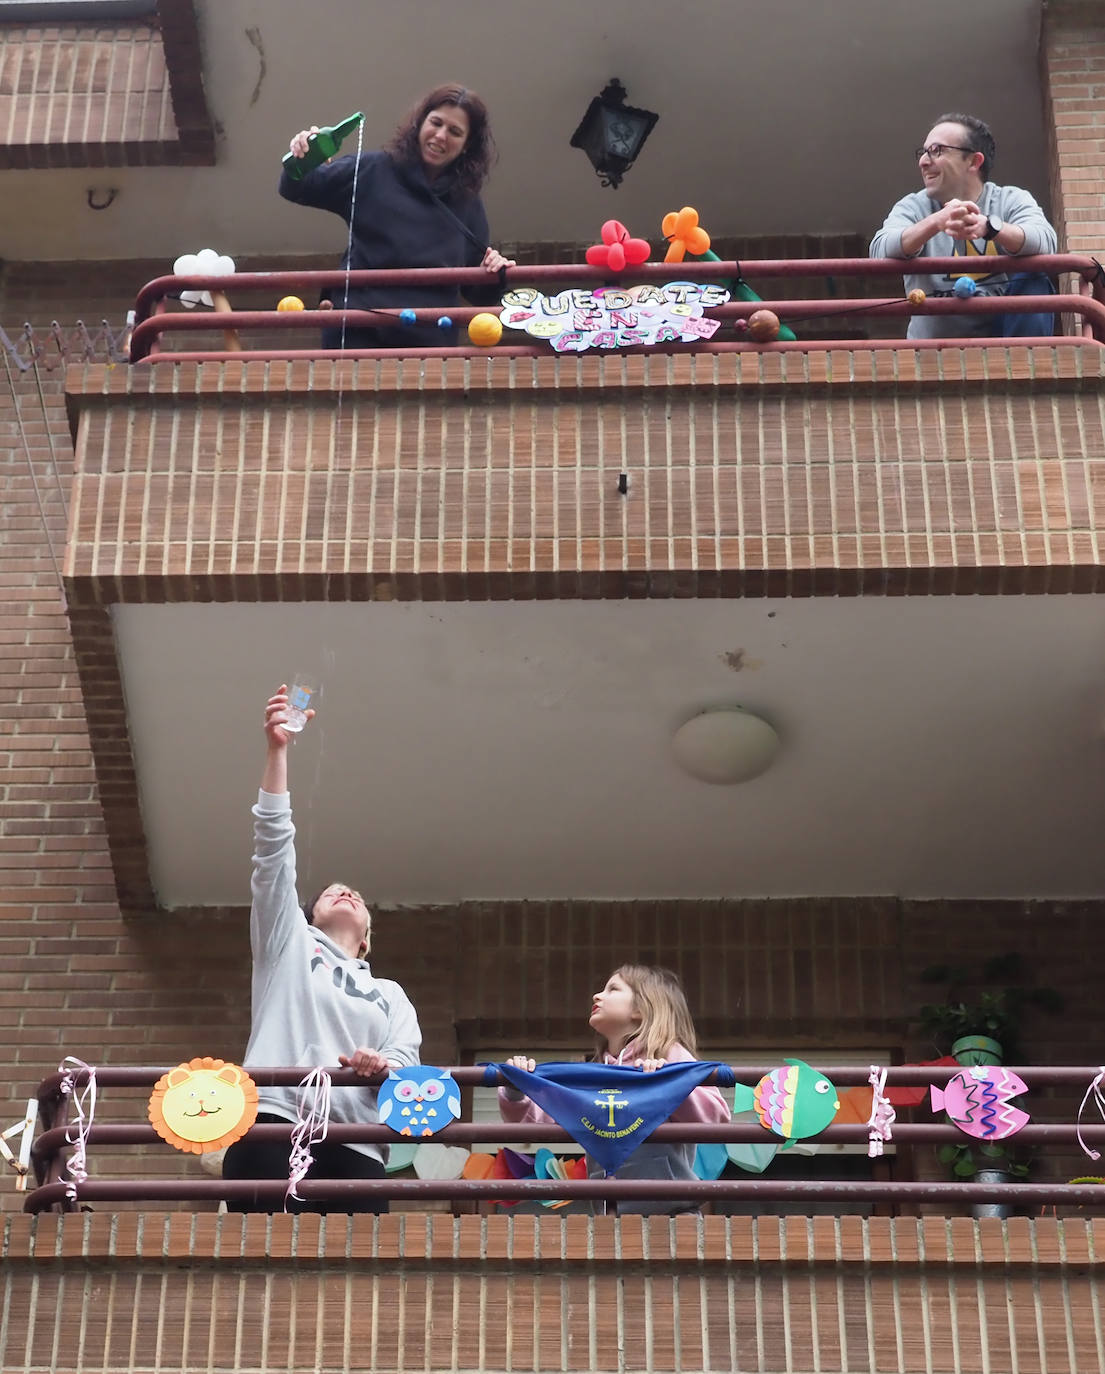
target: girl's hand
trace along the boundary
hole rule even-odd
[[[505,1061],[509,1066],[531,1073],[535,1071],[535,1060],[522,1055],[516,1055]]]
[[[489,246],[486,251],[481,263],[482,268],[489,273],[496,273],[505,268],[512,268],[516,266],[515,260],[508,259],[494,248]]]
[[[635,1066],[647,1073],[654,1072],[665,1066],[666,1061],[662,1059],[639,1059],[635,1061]]]
[[[289,147],[292,154],[299,159],[305,156],[308,151],[310,135],[319,133],[319,126],[311,126],[309,130],[303,130],[299,132],[291,139]]]
[[[387,1060],[379,1051],[365,1048],[358,1048],[350,1055],[339,1055],[339,1063],[344,1067],[350,1068],[356,1073],[365,1077],[370,1077],[381,1074],[386,1074],[389,1070],[390,1066]]]
[[[281,684],[276,694],[272,696],[266,704],[264,726],[270,747],[283,748],[287,746],[292,733],[285,728],[289,714],[289,703],[286,684]],[[309,720],[314,717],[315,711],[309,707],[305,714]]]

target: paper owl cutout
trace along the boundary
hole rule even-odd
[[[181,1151],[199,1154],[224,1148],[239,1139],[254,1124],[258,1109],[258,1096],[255,1082],[242,1068],[217,1058],[197,1057],[170,1070],[157,1081],[149,1102],[148,1116],[156,1132],[168,1143]]]
[[[459,1087],[447,1070],[425,1066],[409,1066],[400,1071],[392,1070],[378,1091],[379,1120],[401,1136],[431,1136],[460,1116],[461,1109]]]
[[[762,1078],[754,1089],[738,1083],[735,1090],[735,1110],[739,1112],[754,1108],[762,1126],[787,1139],[786,1150],[795,1140],[815,1135],[829,1125],[840,1106],[835,1087],[815,1069],[799,1059],[787,1059],[784,1067],[774,1070]]]
[[[961,1131],[976,1138],[991,1141],[1005,1138],[1020,1130],[1030,1119],[1027,1113],[1012,1105],[1012,1099],[1028,1091],[1026,1085],[1018,1075],[1001,1066],[974,1066],[954,1075],[942,1090],[934,1085],[930,1089],[932,1110],[945,1111],[950,1119]]]

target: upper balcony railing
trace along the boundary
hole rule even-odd
[[[1073,290],[1058,294],[909,299],[903,296],[843,298],[735,300],[705,309],[705,317],[722,321],[722,328],[709,340],[617,347],[617,353],[818,352],[846,347],[870,351],[1042,344],[1053,347],[1105,347],[1105,274],[1096,259],[1075,253],[1014,258],[1017,272],[1072,277]],[[489,275],[478,267],[358,271],[260,272],[218,276],[160,277],[146,284],[137,296],[131,362],[237,361],[312,358],[540,357],[553,355],[548,342],[500,343],[490,348],[472,346],[351,349],[245,345],[241,335],[270,336],[321,329],[402,326],[401,307],[368,311],[337,308],[322,310],[231,309],[224,293],[275,300],[296,292],[311,294],[369,286],[487,288]],[[897,260],[858,258],[645,263],[614,279],[606,269],[580,265],[537,265],[508,269],[500,274],[503,292],[521,287],[591,288],[682,281],[706,283],[837,278],[901,279],[904,275],[964,273],[965,258]],[[868,325],[889,318],[1050,313],[1074,317],[1079,332],[1073,336],[867,339],[756,342],[736,332],[756,311],[772,310],[784,325],[843,318]],[[453,325],[464,326],[487,305],[407,310],[408,321],[435,325],[446,310]],[[166,334],[223,333],[223,348],[183,351],[165,346]],[[197,313],[174,308],[181,291],[208,291],[223,308]]]
[[[847,1206],[941,1204],[956,1211],[966,1204],[1010,1204],[1033,1211],[1060,1205],[1105,1206],[1105,1188],[1093,1183],[1070,1183],[793,1180],[768,1177],[690,1181],[599,1178],[579,1179],[455,1179],[302,1180],[296,1191],[305,1202],[330,1201],[337,1212],[352,1200],[462,1203],[476,1201],[645,1201],[682,1207],[709,1202],[787,1202]],[[138,1145],[166,1149],[152,1125],[84,1121],[76,1132],[70,1103],[94,1082],[97,1088],[152,1089],[165,1069],[86,1067],[44,1079],[38,1090],[39,1133],[29,1153],[37,1185],[26,1197],[24,1211],[77,1210],[87,1203],[248,1202],[254,1210],[281,1210],[288,1195],[289,1181],[206,1178],[87,1178],[88,1151]],[[1055,1086],[1070,1100],[1067,1123],[1025,1124],[1012,1139],[1035,1153],[1046,1146],[1105,1150],[1105,1124],[1079,1124],[1078,1118],[1104,1073],[1100,1068],[1027,1066],[1008,1069],[1030,1087]],[[469,1146],[481,1144],[572,1145],[571,1137],[558,1125],[456,1122],[433,1134],[434,1143]],[[780,1139],[755,1122],[668,1124],[659,1125],[648,1138],[650,1143],[780,1143]],[[896,1144],[980,1144],[946,1121],[893,1123],[889,1138]],[[942,1086],[962,1070],[953,1066],[898,1066],[886,1069],[887,1088]],[[393,1144],[404,1138],[388,1126],[330,1124],[327,1142]],[[868,1125],[828,1125],[812,1139],[818,1144],[866,1145],[872,1136]],[[246,1068],[257,1086],[297,1086],[303,1079],[303,1068]],[[817,1068],[836,1087],[867,1084],[873,1072],[853,1064]],[[250,1138],[291,1143],[292,1124],[255,1124]],[[328,1069],[334,1090],[364,1090],[367,1080],[345,1069]],[[469,1066],[447,1070],[461,1087],[487,1084],[487,1070]],[[779,1066],[740,1065],[732,1070],[740,1082],[753,1084]],[[77,1140],[81,1154],[80,1167],[64,1157]]]

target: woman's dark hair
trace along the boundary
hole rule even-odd
[[[982,153],[984,159],[978,172],[984,182],[989,180],[990,173],[996,154],[996,143],[989,126],[981,119],[961,113],[945,113],[934,121],[933,127],[943,123],[952,123],[960,125],[964,129],[966,136],[965,142],[972,151]]]
[[[448,84],[438,87],[426,94],[412,109],[384,148],[396,161],[416,165],[422,160],[417,136],[429,112],[441,106],[451,106],[464,110],[469,120],[469,133],[465,148],[452,165],[455,170],[456,182],[461,189],[475,195],[480,192],[496,155],[486,105],[476,93],[460,85]]]

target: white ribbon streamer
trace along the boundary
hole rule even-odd
[[[873,1064],[870,1068],[869,1080],[873,1093],[871,1114],[868,1123],[869,1137],[868,1154],[871,1159],[881,1156],[884,1151],[884,1143],[892,1140],[892,1130],[896,1117],[895,1110],[885,1094],[885,1086],[888,1070]]]
[[[1086,1091],[1078,1112],[1077,1123],[1077,1138],[1080,1145],[1089,1158],[1096,1161],[1101,1157],[1100,1152],[1093,1149],[1084,1141],[1081,1132],[1082,1116],[1092,1096],[1100,1114],[1105,1121],[1105,1096],[1102,1091],[1102,1085],[1105,1080],[1105,1066],[1101,1066]]]
[[[71,1097],[75,1120],[66,1126],[66,1141],[73,1147],[66,1166],[70,1178],[66,1188],[66,1197],[75,1202],[77,1196],[77,1185],[88,1179],[87,1158],[87,1137],[94,1120],[97,1090],[95,1069],[74,1056],[66,1056],[58,1067],[63,1076],[59,1091],[65,1096]],[[87,1074],[84,1086],[78,1091],[76,1085],[76,1075],[81,1072]]]
[[[297,1120],[292,1132],[289,1165],[289,1181],[285,1197],[285,1210],[290,1199],[303,1201],[297,1191],[297,1185],[306,1175],[314,1161],[311,1148],[325,1139],[328,1133],[331,1099],[331,1078],[324,1068],[315,1068],[299,1084],[297,1094]]]

